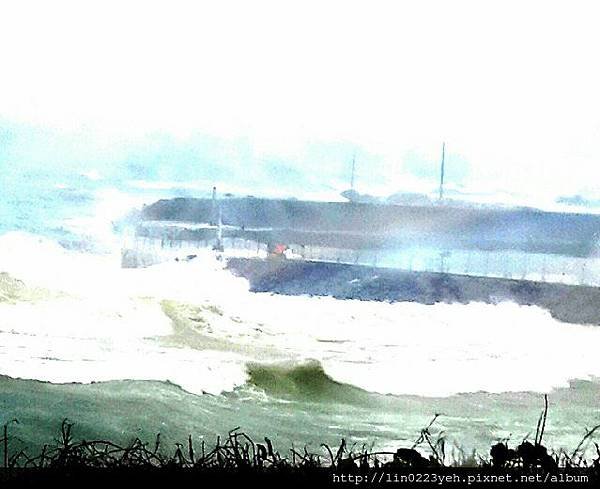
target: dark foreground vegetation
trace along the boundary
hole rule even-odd
[[[492,445],[488,456],[447,453],[444,432],[436,434],[432,427],[438,415],[421,432],[411,447],[389,452],[377,452],[342,441],[336,448],[323,444],[317,452],[295,447],[282,454],[276,450],[269,438],[256,442],[237,428],[210,447],[203,442],[195,443],[191,434],[186,442],[165,448],[161,443],[160,433],[151,444],[136,439],[125,447],[107,440],[75,441],[72,423],[64,419],[57,438],[34,456],[23,451],[12,453],[10,427],[17,420],[5,424],[1,439],[3,454],[0,486],[38,487],[58,484],[62,487],[73,484],[79,486],[131,485],[136,487],[148,483],[180,484],[207,487],[222,483],[300,485],[317,482],[321,485],[379,485],[392,483],[423,485],[483,485],[487,487],[501,486],[508,483],[596,487],[600,479],[600,448],[593,435],[600,431],[600,425],[588,430],[573,451],[550,451],[542,444],[547,414],[547,404],[539,419],[533,441],[526,439],[512,447],[506,440]]]

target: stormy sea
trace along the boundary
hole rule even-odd
[[[179,188],[105,180],[95,173],[68,176],[37,172],[6,181],[0,208],[0,423],[18,419],[11,427],[15,449],[36,450],[52,440],[64,418],[74,423],[75,438],[108,439],[124,443],[137,437],[151,442],[158,432],[168,447],[192,435],[209,443],[237,427],[256,439],[268,436],[277,447],[307,446],[317,451],[321,443],[337,444],[344,437],[349,443],[380,450],[410,446],[436,413],[440,415],[432,429],[444,436],[457,457],[476,451],[485,455],[494,441],[507,440],[517,443],[534,433],[546,392],[550,403],[544,441],[554,449],[574,450],[588,428],[600,423],[600,364],[597,360],[600,327],[562,322],[542,308],[503,301],[496,304],[473,302],[464,304],[366,301],[251,291],[248,280],[234,275],[208,250],[190,261],[170,261],[143,268],[121,268],[122,224],[130,211],[158,198],[179,195]]]

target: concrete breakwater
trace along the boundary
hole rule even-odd
[[[504,250],[578,257],[593,257],[598,251],[598,239],[600,231],[600,215],[550,212],[526,208],[484,208],[444,205],[430,206],[381,205],[364,203],[303,201],[244,197],[220,199],[217,204],[208,199],[178,198],[158,201],[144,208],[141,214],[142,222],[195,223],[216,223],[215,209],[217,205],[228,236],[263,242],[276,241],[311,246],[354,250],[371,249],[396,249],[411,246],[427,248],[500,251]],[[211,231],[206,229],[193,229],[189,226],[184,230],[171,230],[180,239],[193,241],[207,239]],[[139,230],[149,237],[154,237],[149,229]]]
[[[577,285],[600,286],[600,215],[574,214],[523,208],[482,208],[447,205],[423,206],[383,205],[341,202],[316,202],[246,197],[217,200],[181,198],[158,201],[143,208],[134,232],[136,249],[165,251],[174,248],[213,248],[220,232],[223,247],[231,256],[263,257],[269,244],[282,243],[303,260],[327,262],[404,270]],[[222,226],[217,226],[216,211],[222,219]]]
[[[521,305],[535,305],[547,310],[556,319],[571,323],[600,325],[600,288],[594,287],[501,278],[458,275],[446,273],[409,271],[345,264],[287,260],[267,260],[252,258],[229,258],[227,268],[233,273],[249,280],[251,290],[257,292],[270,292],[289,295],[307,295],[330,296],[342,299],[352,299],[386,301],[407,301],[429,304],[438,302],[459,303],[479,302],[492,303],[511,301]]]

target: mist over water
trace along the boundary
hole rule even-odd
[[[596,359],[600,328],[560,323],[542,309],[512,304],[444,304],[388,303],[250,293],[246,280],[234,277],[207,253],[190,262],[171,262],[142,269],[120,268],[118,219],[132,207],[154,199],[157,191],[121,189],[89,176],[77,177],[76,183],[56,178],[35,183],[25,192],[16,185],[2,205],[3,225],[0,240],[0,366],[3,417],[21,419],[20,437],[32,445],[48,441],[64,416],[76,421],[86,435],[127,437],[164,431],[173,439],[194,431],[208,437],[240,426],[258,437],[268,435],[284,444],[333,442],[342,437],[382,447],[409,444],[435,412],[442,412],[441,425],[466,448],[484,448],[492,441],[512,434],[518,439],[535,429],[543,392],[550,392],[549,443],[567,447],[576,445],[586,427],[600,421],[597,405],[600,367]]]

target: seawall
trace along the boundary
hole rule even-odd
[[[251,198],[223,198],[219,202],[223,224],[229,227],[226,231],[229,236],[265,242],[274,241],[302,245],[323,246],[356,250],[374,248],[396,249],[408,246],[435,247],[442,249],[501,250],[519,250],[524,252],[586,257],[596,254],[600,227],[600,215],[550,212],[526,208],[481,208],[444,205],[424,206],[385,205],[364,203],[330,202]],[[176,198],[158,201],[142,209],[139,233],[151,237],[148,225],[154,221],[177,223],[208,223],[215,220],[213,202],[209,199]],[[207,239],[211,229],[170,230],[178,235],[176,239],[198,240]]]
[[[442,273],[409,271],[344,264],[289,260],[269,260],[249,258],[229,258],[227,267],[233,273],[249,280],[251,290],[257,292],[270,292],[288,295],[304,295],[331,296],[341,299],[352,299],[386,301],[407,301],[429,304],[438,302],[455,303],[483,302],[488,303],[510,301],[523,305],[535,305],[547,310],[556,319],[570,323],[600,325],[600,288],[594,287],[487,277],[479,277]]]

